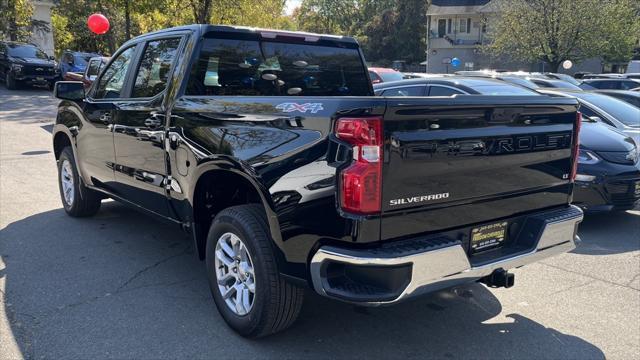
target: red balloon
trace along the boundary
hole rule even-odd
[[[87,24],[90,30],[96,34],[104,34],[109,30],[110,26],[108,19],[104,15],[97,13],[90,15],[87,21]]]

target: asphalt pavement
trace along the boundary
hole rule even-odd
[[[308,291],[300,318],[290,330],[254,342],[233,334],[218,314],[208,288],[203,263],[198,260],[188,237],[173,225],[162,223],[112,201],[104,202],[101,211],[93,218],[77,219],[66,216],[60,202],[50,133],[57,103],[46,90],[32,89],[9,91],[0,85],[0,359],[39,358],[65,359],[264,358],[289,359],[326,358],[551,359],[639,359],[640,346],[640,211],[589,216],[580,227],[581,245],[575,251],[516,270],[515,287],[508,289],[488,289],[479,283],[444,291],[391,307],[365,309],[324,299]]]

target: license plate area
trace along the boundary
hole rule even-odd
[[[637,181],[635,184],[634,191],[634,195],[639,196],[640,196],[640,181]]]
[[[508,222],[504,221],[503,222],[493,223],[472,228],[470,236],[470,252],[473,254],[484,251],[497,248],[503,245],[507,239],[508,229]]]
[[[44,77],[36,77],[36,80],[39,81],[44,81]]]

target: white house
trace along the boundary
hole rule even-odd
[[[54,45],[51,17],[51,10],[54,5],[53,1],[43,0],[31,0],[34,7],[32,18],[36,20],[44,21],[49,25],[50,31],[47,32],[43,31],[35,31],[31,37],[31,42],[37,45],[49,55],[54,55]]]
[[[488,42],[487,34],[491,24],[491,18],[497,13],[496,4],[497,0],[433,0],[427,11],[428,34],[426,67],[427,72],[436,73],[454,72],[461,70],[498,69],[532,71],[543,71],[542,63],[509,62],[504,59],[498,59],[482,53],[480,47]],[[568,72],[584,71],[600,72],[602,64],[599,59],[591,59],[573,68]],[[461,65],[455,68],[449,64],[452,58],[457,58],[461,61]]]

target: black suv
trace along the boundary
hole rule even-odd
[[[35,85],[43,85],[51,87],[59,75],[55,61],[43,51],[36,46],[32,44],[13,42],[0,42],[0,76],[4,81],[7,88],[11,90],[16,89],[20,83]]]

